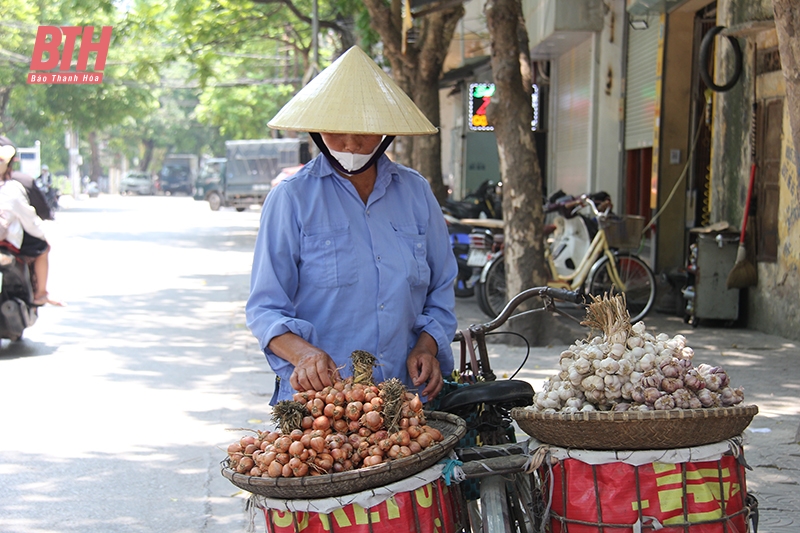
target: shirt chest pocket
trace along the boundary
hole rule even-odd
[[[321,227],[307,228],[302,237],[302,247],[300,267],[300,283],[308,283],[321,288],[333,288],[352,285],[358,281],[354,244],[349,226],[343,226],[337,227],[325,226]]]
[[[401,225],[392,223],[397,239],[401,256],[405,259],[407,278],[411,286],[428,285],[430,278],[430,268],[427,261],[426,234],[420,234],[415,225],[411,226]]]

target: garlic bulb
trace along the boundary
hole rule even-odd
[[[662,381],[661,386],[661,390],[665,392],[670,394],[680,389],[684,389],[684,385],[683,381],[678,378],[665,377]]]
[[[660,398],[666,394],[655,387],[648,387],[643,390],[644,402],[645,403],[652,405]]]
[[[592,363],[587,359],[583,357],[579,357],[574,363],[576,371],[583,375],[587,375],[592,369]]]
[[[603,391],[605,386],[603,378],[595,375],[591,375],[583,379],[581,383],[581,387],[587,392],[592,392],[598,390]]]
[[[659,398],[653,403],[653,408],[656,410],[669,410],[675,408],[675,401],[671,395],[664,395]]]
[[[692,396],[691,396],[690,392],[685,389],[681,388],[676,390],[671,394],[675,404],[675,407],[681,409],[688,409],[690,408]]]

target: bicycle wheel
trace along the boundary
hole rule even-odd
[[[486,314],[492,318],[496,317],[502,310],[508,301],[503,256],[499,255],[488,267],[484,280],[476,285],[476,295],[479,307]]]
[[[654,274],[647,264],[637,256],[629,254],[621,253],[615,255],[615,265],[621,281],[625,286],[625,294],[627,306],[631,319],[631,323],[635,323],[643,318],[651,309],[655,301],[656,289],[656,282]],[[593,266],[588,278],[588,293],[599,297],[605,293],[622,292],[612,281],[609,258],[604,255]]]

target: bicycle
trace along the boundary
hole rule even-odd
[[[584,300],[581,294],[560,288],[537,287],[526,290],[514,297],[494,319],[486,323],[472,325],[456,334],[455,340],[461,343],[461,379],[467,383],[439,399],[435,410],[450,412],[466,419],[468,432],[476,439],[478,446],[460,446],[454,451],[463,463],[461,468],[466,480],[480,480],[480,491],[478,496],[465,494],[468,488],[460,491],[461,507],[467,509],[467,516],[461,520],[464,531],[491,533],[532,533],[538,530],[543,512],[541,505],[542,499],[535,497],[530,475],[525,473],[523,468],[527,460],[527,445],[515,443],[513,422],[510,416],[511,408],[532,405],[534,390],[528,382],[513,379],[527,360],[527,355],[517,371],[507,380],[497,381],[490,364],[485,337],[510,320],[526,314],[547,311],[561,314],[571,319],[575,318],[556,307],[555,300],[579,303]],[[543,306],[513,314],[522,302],[537,297],[542,300]]]
[[[579,198],[581,206],[588,206],[598,221],[598,229],[581,261],[570,274],[564,275],[558,273],[550,251],[546,247],[545,254],[551,278],[546,285],[550,287],[567,289],[571,291],[598,296],[605,293],[624,292],[632,323],[639,321],[652,309],[656,294],[656,282],[654,273],[646,263],[636,254],[627,250],[638,244],[643,224],[643,218],[634,216],[613,217],[607,212],[600,212],[590,197],[584,195]],[[482,270],[480,279],[476,286],[476,295],[480,308],[490,316],[497,316],[507,301],[503,251],[501,248],[487,263]]]

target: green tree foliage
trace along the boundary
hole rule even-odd
[[[311,0],[192,0],[176,3],[162,3],[149,0],[58,0],[18,4],[9,0],[0,0],[0,9],[9,14],[0,25],[0,131],[24,146],[40,140],[44,162],[66,167],[68,156],[63,142],[66,130],[77,130],[86,171],[97,177],[111,166],[123,166],[122,159],[145,170],[157,170],[162,156],[170,151],[219,156],[227,139],[257,138],[272,135],[265,124],[300,87],[312,66]],[[33,85],[26,82],[38,26],[94,26],[97,36],[101,25],[114,27],[102,85]],[[320,0],[319,5],[319,58],[322,68],[363,34],[365,46],[378,41],[375,33],[370,31],[368,14],[360,0]]]

